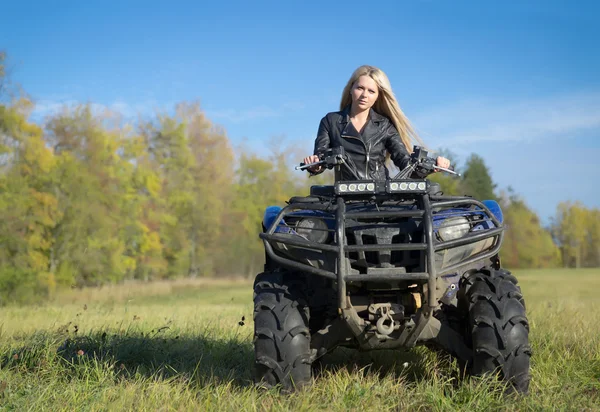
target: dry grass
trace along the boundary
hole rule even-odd
[[[53,297],[52,301],[57,304],[80,303],[119,302],[125,302],[135,298],[148,297],[155,297],[175,294],[182,290],[189,289],[197,289],[206,287],[247,285],[250,280],[239,277],[232,277],[206,278],[190,278],[158,281],[152,282],[129,281],[116,285],[107,285],[99,287],[93,287],[75,288],[67,290],[61,290]]]

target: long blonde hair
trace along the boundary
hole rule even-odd
[[[413,148],[413,144],[424,146],[423,142],[416,132],[406,116],[401,109],[392,90],[391,85],[387,76],[381,69],[367,65],[363,65],[356,69],[350,78],[343,91],[340,106],[341,111],[351,104],[351,89],[353,85],[361,76],[366,75],[372,78],[376,83],[378,87],[379,95],[373,107],[378,114],[386,116],[393,124],[396,128],[402,141],[409,153],[411,153]]]

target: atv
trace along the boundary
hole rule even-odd
[[[496,374],[512,392],[527,393],[530,379],[530,361],[529,328],[523,295],[515,277],[501,266],[499,255],[504,233],[502,209],[494,200],[480,201],[468,196],[445,196],[438,185],[425,177],[439,168],[423,147],[415,146],[408,166],[395,176],[384,181],[367,180],[339,181],[340,169],[345,167],[357,174],[341,147],[331,149],[315,163],[295,167],[301,170],[317,164],[335,170],[336,184],[311,186],[309,196],[293,196],[284,207],[270,205],[265,212],[261,237],[265,250],[264,271],[256,276],[254,283],[254,320],[255,384],[265,387],[281,387],[288,392],[304,387],[313,381],[313,362],[340,346],[366,351],[384,349],[408,349],[421,345],[451,354],[466,375]],[[442,172],[455,173],[450,168]]]

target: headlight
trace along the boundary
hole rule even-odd
[[[387,188],[388,192],[392,193],[401,192],[407,192],[411,193],[418,192],[425,192],[427,188],[427,185],[425,181],[387,181]]]
[[[298,234],[305,237],[310,241],[314,242],[323,243],[327,240],[329,234],[327,225],[322,219],[314,218],[304,218],[299,220],[296,224],[295,229]]]
[[[335,187],[336,194],[375,194],[375,183],[370,181],[358,181],[356,182],[350,182],[338,183]]]
[[[443,241],[446,241],[460,238],[464,236],[469,232],[470,226],[469,222],[466,217],[459,216],[461,217],[454,217],[446,219],[442,222],[438,230],[438,234]]]

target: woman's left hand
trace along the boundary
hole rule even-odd
[[[450,165],[450,161],[444,157],[438,156],[436,160],[436,165],[442,168],[448,169]],[[436,171],[438,171],[437,168]]]

